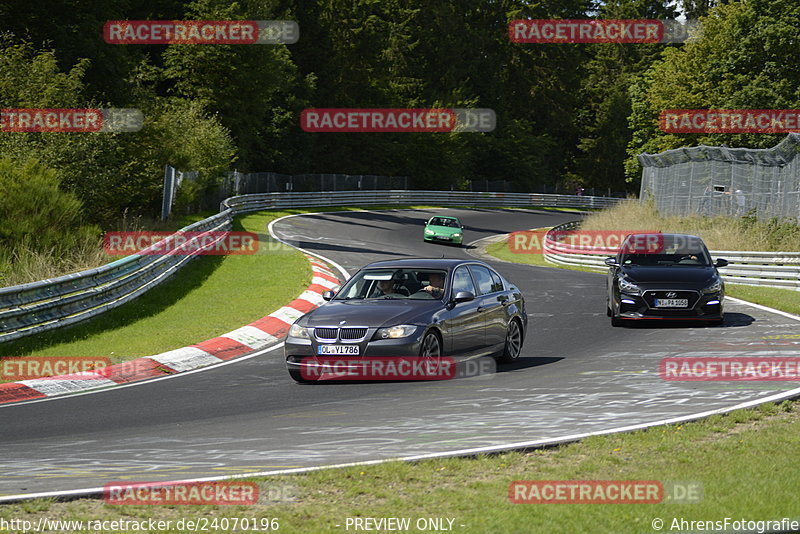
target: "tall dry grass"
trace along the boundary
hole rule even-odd
[[[759,221],[752,217],[704,217],[695,215],[684,217],[666,217],[659,214],[652,202],[629,202],[587,216],[582,225],[582,229],[593,230],[653,231],[691,234],[700,236],[711,250],[788,251],[800,251],[800,226],[790,221]]]
[[[102,238],[86,237],[78,240],[77,245],[68,249],[52,247],[45,250],[37,250],[24,243],[19,243],[12,250],[0,251],[0,287],[13,286],[56,277],[98,267],[122,257],[115,255],[108,255],[104,252]],[[114,224],[115,231],[133,232],[146,231],[161,231],[176,230],[183,226],[182,222],[177,220],[164,222],[137,216],[129,216],[126,211]]]
[[[93,244],[88,241],[67,252],[61,252],[54,249],[42,251],[33,250],[25,247],[20,247],[8,254],[0,257],[0,287],[13,286],[56,277],[63,275],[101,266],[111,259],[118,259],[107,256],[103,250],[101,241]]]

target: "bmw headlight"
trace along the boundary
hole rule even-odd
[[[635,284],[623,277],[619,277],[618,282],[619,288],[621,292],[636,294],[641,294],[641,288]]]
[[[716,293],[722,290],[722,283],[721,279],[716,279],[712,284],[703,289],[703,293],[706,294]]]
[[[429,229],[425,229],[425,233],[426,235],[430,235],[434,234],[434,231],[433,231]]]
[[[376,331],[375,338],[378,339],[394,339],[407,337],[413,334],[417,330],[417,326],[411,325],[399,325],[396,326],[381,328]]]
[[[299,325],[295,322],[290,328],[288,335],[289,337],[293,337],[303,339],[310,339],[309,336],[308,329]]]

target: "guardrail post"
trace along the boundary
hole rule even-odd
[[[161,217],[162,221],[167,219],[170,215],[175,194],[176,184],[176,170],[168,164],[165,166],[163,191]]]

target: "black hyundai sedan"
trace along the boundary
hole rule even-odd
[[[524,298],[520,290],[484,262],[472,260],[442,259],[404,259],[372,263],[362,268],[335,294],[328,292],[323,296],[328,302],[298,319],[291,327],[285,343],[285,354],[288,370],[292,378],[299,382],[307,381],[302,371],[308,371],[308,366],[320,366],[329,358],[346,356],[350,358],[417,357],[430,360],[447,356],[456,360],[469,359],[491,354],[502,362],[513,362],[519,357],[527,326]]]
[[[620,326],[627,320],[696,320],[718,325],[723,323],[724,284],[716,268],[728,265],[726,260],[718,259],[714,263],[701,237],[681,234],[631,234],[625,239],[616,257],[606,258],[605,263],[610,267],[607,279],[607,312],[613,326]]]

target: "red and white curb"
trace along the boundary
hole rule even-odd
[[[219,363],[263,349],[285,337],[291,324],[302,315],[323,304],[322,293],[329,290],[335,290],[341,283],[340,278],[328,264],[315,257],[306,255],[312,266],[312,282],[295,300],[261,319],[215,338],[190,346],[109,366],[99,370],[27,380],[11,383],[0,384],[0,404],[30,400],[85,391],[180,373]]]

